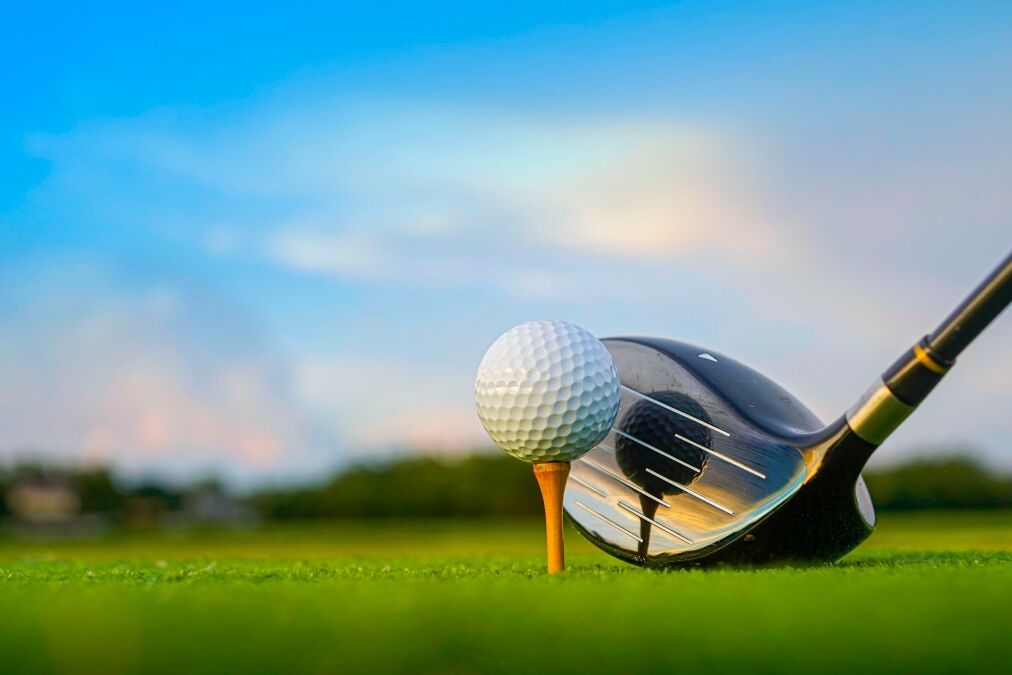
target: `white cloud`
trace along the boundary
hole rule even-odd
[[[316,355],[304,360],[297,369],[297,385],[301,396],[322,418],[326,417],[348,442],[350,451],[368,454],[392,448],[418,451],[459,452],[488,446],[489,442],[478,422],[473,403],[473,372],[468,368],[448,368],[433,364],[406,363],[393,358],[380,360],[365,358],[351,354]]]
[[[213,255],[222,257],[232,255],[238,252],[241,243],[241,239],[235,227],[217,226],[213,226],[204,231],[202,238],[202,243],[205,250],[209,253]]]
[[[488,277],[525,276],[531,272],[529,263],[518,269],[513,260],[530,255],[615,257],[648,262],[709,253],[744,261],[772,256],[776,217],[763,201],[764,188],[750,143],[718,125],[641,116],[580,118],[399,101],[366,105],[338,101],[310,106],[267,105],[270,114],[250,113],[216,129],[190,120],[200,131],[175,129],[162,113],[34,142],[35,151],[56,161],[57,181],[88,175],[91,190],[106,172],[110,190],[123,190],[134,174],[110,175],[131,164],[212,193],[293,203],[296,213],[266,217],[276,209],[253,210],[245,228],[245,238],[261,238],[261,249],[277,264],[303,272],[375,281],[446,286],[471,285],[475,268]],[[211,226],[202,233],[204,246],[219,254],[237,250],[236,230]]]
[[[369,279],[386,275],[387,261],[381,248],[382,244],[368,232],[336,231],[316,226],[295,225],[279,229],[271,238],[267,245],[267,253],[275,262],[299,271]]]
[[[299,463],[320,463],[323,450],[310,422],[292,401],[284,366],[258,340],[243,316],[201,294],[164,284],[144,284],[127,290],[102,271],[64,261],[33,261],[35,269],[20,278],[24,285],[16,309],[0,319],[0,452],[10,457],[29,451],[93,462],[112,463],[131,472],[157,467],[170,473],[225,472],[231,477],[263,477],[300,470]],[[60,286],[44,281],[59,267]]]
[[[718,130],[674,122],[658,123],[640,119],[576,123],[565,119],[530,119],[462,110],[434,110],[402,106],[400,118],[380,117],[372,127],[355,127],[355,133],[374,140],[383,151],[360,169],[368,176],[367,187],[355,196],[368,202],[353,218],[367,221],[334,218],[329,228],[320,228],[311,236],[302,228],[283,225],[274,238],[275,261],[304,270],[353,274],[374,271],[377,257],[401,261],[416,281],[436,265],[439,251],[407,246],[420,233],[464,247],[478,239],[493,252],[521,254],[531,250],[554,251],[554,255],[592,255],[653,260],[710,252],[744,261],[773,255],[773,218],[763,204],[756,174],[749,171],[751,149]],[[332,190],[345,190],[362,182],[358,166],[343,158],[324,173],[333,178]],[[319,156],[327,151],[305,146],[300,151],[314,168],[325,163]],[[341,129],[317,128],[316,137],[341,137]],[[392,128],[401,145],[380,140]],[[419,116],[428,122],[424,128],[417,127]],[[291,139],[297,146],[304,136]]]
[[[543,269],[521,269],[500,279],[500,285],[507,292],[519,298],[534,302],[540,302],[548,300],[555,300],[565,297],[566,289],[559,275]]]

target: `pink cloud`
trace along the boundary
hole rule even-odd
[[[24,290],[34,298],[19,311],[4,317],[0,362],[6,363],[0,389],[0,453],[12,454],[28,448],[71,458],[111,463],[138,471],[156,467],[201,470],[231,465],[262,474],[284,469],[313,451],[314,438],[309,420],[288,393],[286,369],[245,327],[233,324],[241,318],[199,307],[204,300],[181,289],[166,286],[140,291],[124,291],[89,272],[55,293],[28,286]]]

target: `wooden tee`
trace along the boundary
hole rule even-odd
[[[548,570],[550,574],[561,572],[565,569],[563,522],[563,501],[566,483],[570,470],[570,464],[566,462],[535,462],[532,467],[543,497],[546,521]]]

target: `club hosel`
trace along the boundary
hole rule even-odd
[[[847,412],[846,417],[849,427],[862,439],[877,446],[883,442],[929,394],[954,363],[943,359],[931,349],[925,337],[905,353],[892,365],[883,374]]]

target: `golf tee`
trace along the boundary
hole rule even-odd
[[[548,572],[552,574],[560,572],[565,569],[563,522],[563,501],[566,483],[570,469],[569,462],[535,462],[532,467],[541,491],[544,504],[546,523],[547,551]]]

